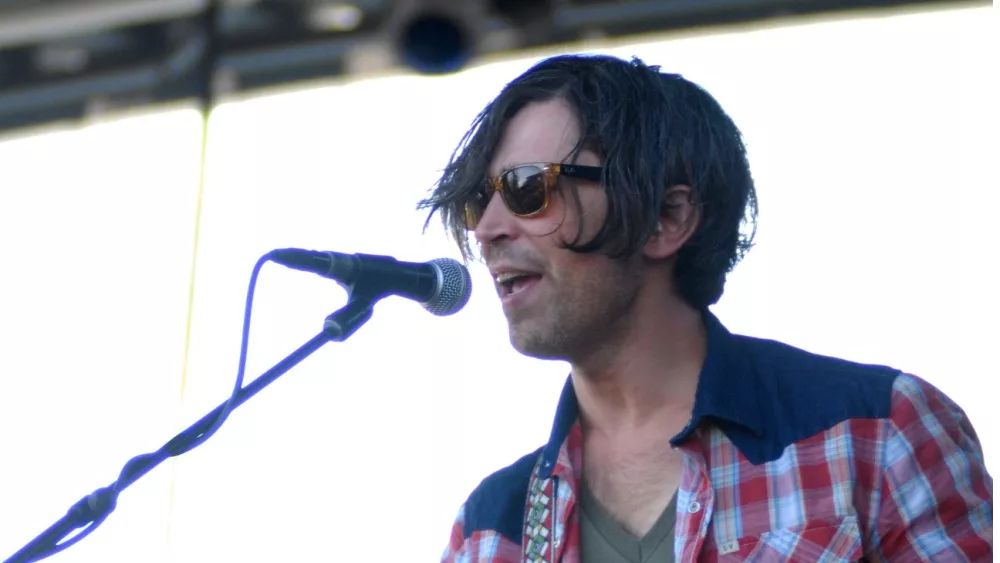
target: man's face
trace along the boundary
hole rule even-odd
[[[606,196],[598,183],[563,177],[547,208],[540,214],[525,218],[514,216],[498,194],[494,194],[474,232],[494,279],[509,324],[511,341],[514,347],[527,356],[573,361],[594,348],[629,314],[640,287],[640,274],[637,264],[612,260],[599,253],[579,254],[561,247],[566,242],[582,243],[590,240],[603,224],[607,206]],[[580,134],[574,113],[563,100],[554,100],[527,105],[509,122],[488,173],[493,177],[510,167],[523,164],[563,163],[572,155]],[[601,166],[597,155],[583,150],[574,163],[581,165]],[[531,274],[506,283],[496,281],[515,273]],[[575,186],[580,206],[576,206],[571,185]]]

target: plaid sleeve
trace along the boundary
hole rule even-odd
[[[451,532],[448,544],[443,553],[441,559],[441,563],[460,563],[468,560],[468,556],[464,555],[465,545],[464,527],[465,519],[465,505],[463,504],[460,508],[454,524],[452,525]]]
[[[992,479],[986,469],[981,445],[971,424],[963,411],[941,391],[917,377],[900,374],[894,385],[891,411],[881,457],[880,484],[881,494],[874,531],[877,536],[872,557],[882,561],[901,561],[928,560],[958,562],[992,561]]]

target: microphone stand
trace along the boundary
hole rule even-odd
[[[352,297],[346,305],[326,318],[323,330],[266,372],[234,393],[230,399],[224,402],[169,441],[157,452],[144,456],[136,463],[128,465],[116,482],[85,497],[72,506],[67,514],[12,556],[4,563],[26,563],[41,560],[64,549],[70,545],[60,545],[71,533],[88,525],[93,528],[101,524],[115,508],[117,495],[166,459],[184,453],[212,427],[223,412],[236,408],[328,342],[343,342],[356,332],[373,315],[373,306],[379,297]]]

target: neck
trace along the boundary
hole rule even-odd
[[[701,314],[680,299],[663,300],[661,292],[658,299],[638,299],[631,315],[623,319],[616,336],[578,362],[573,362],[572,376],[585,431],[597,431],[603,434],[614,435],[653,425],[663,429],[663,425],[677,426],[677,432],[689,419],[707,346],[707,337]]]

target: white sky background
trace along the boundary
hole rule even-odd
[[[197,182],[199,117],[190,110],[172,111],[0,143],[0,252],[4,257],[0,303],[0,354],[5,375],[0,392],[0,499],[0,556],[7,557],[62,515],[81,496],[112,481],[127,458],[153,449],[226,398],[235,376],[244,298],[253,262],[269,249],[291,246],[384,254],[415,261],[457,254],[438,227],[420,237],[423,214],[413,211],[475,114],[506,83],[538,59],[534,57],[482,66],[447,78],[396,77],[267,97],[219,107],[211,131],[209,184],[205,193],[185,397],[180,394]],[[758,245],[737,269],[716,312],[733,331],[783,340],[812,351],[903,368],[932,381],[965,407],[981,435],[990,467],[996,472],[997,289],[995,224],[998,207],[996,45],[994,12],[988,8],[695,37],[602,50],[662,65],[703,85],[727,108],[747,137],[761,202]],[[473,265],[475,292],[469,307],[454,317],[436,318],[401,298],[381,302],[372,321],[346,344],[330,344],[238,410],[209,443],[144,477],[121,496],[117,510],[95,534],[52,560],[63,562],[437,560],[460,502],[483,477],[543,443],[568,367],[521,358],[508,345],[505,322],[483,266]],[[248,375],[253,378],[314,335],[345,297],[335,283],[268,265],[257,290]]]

